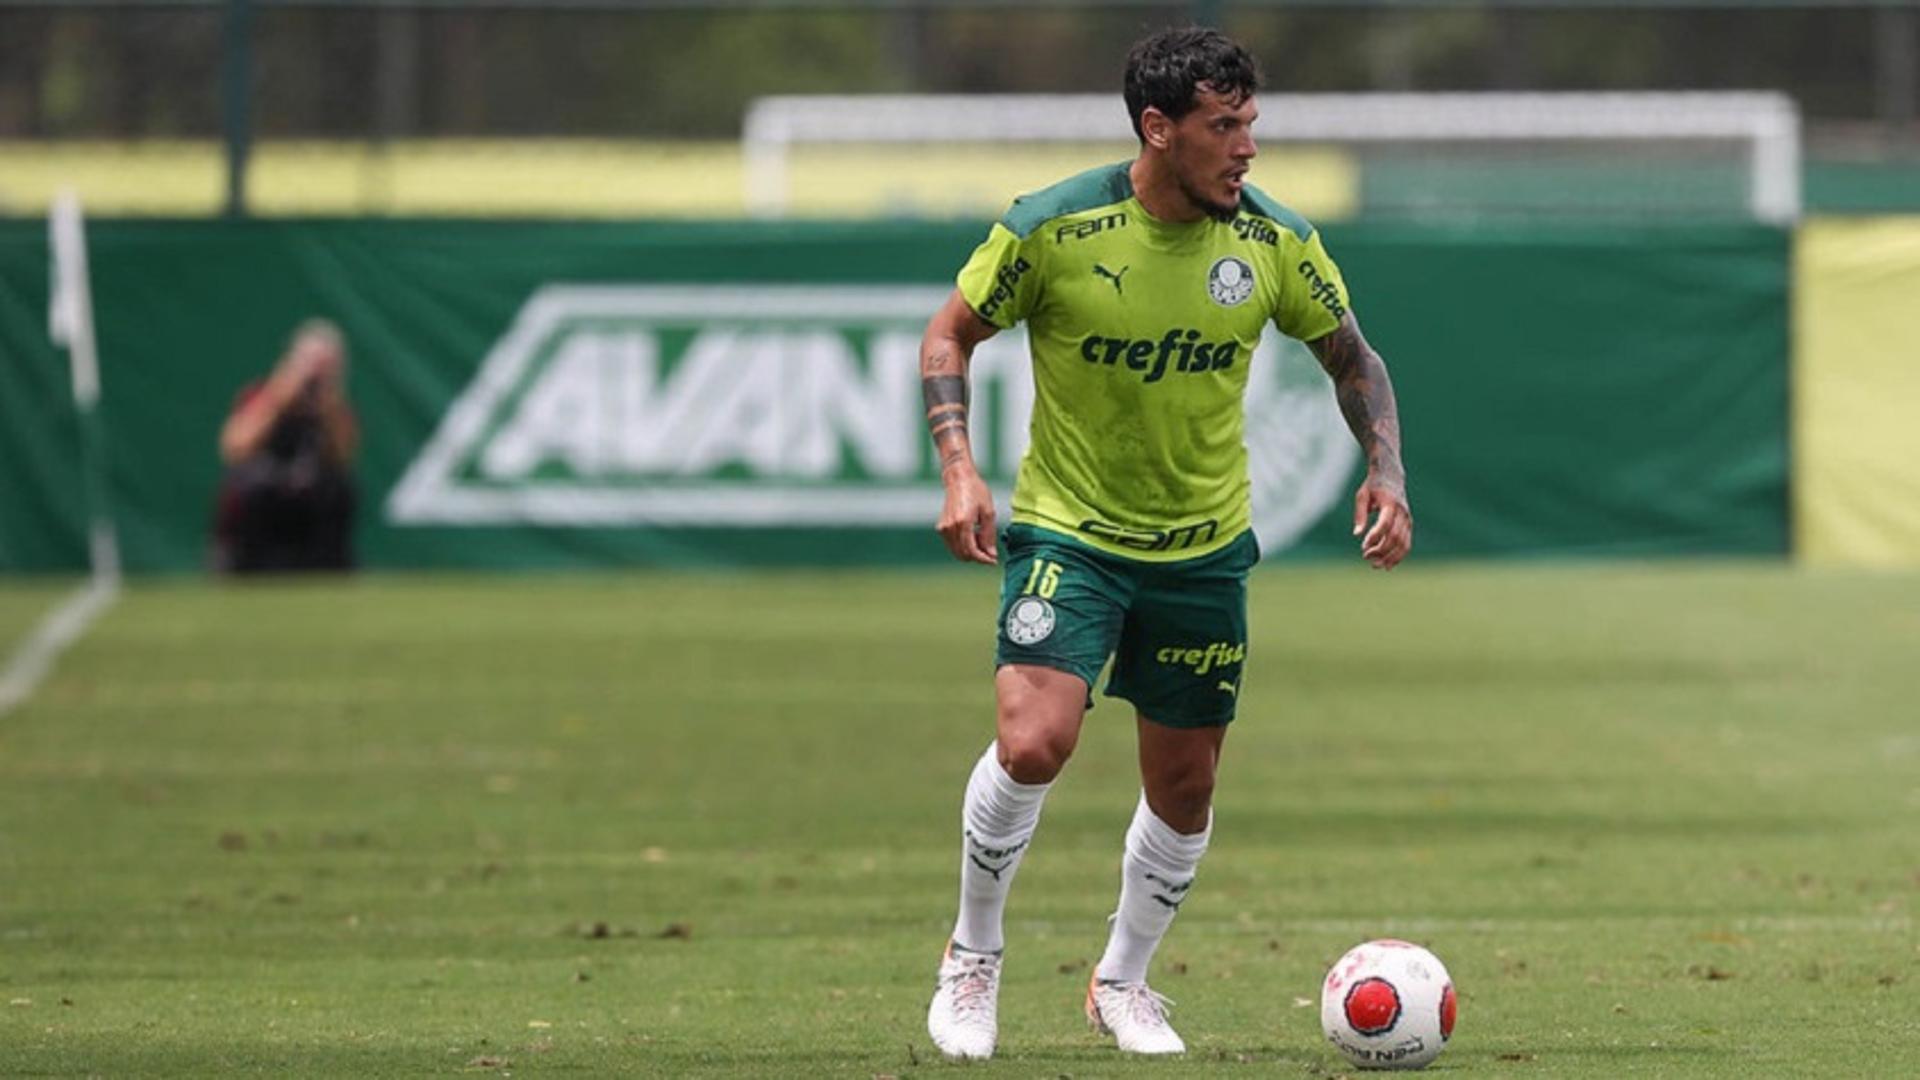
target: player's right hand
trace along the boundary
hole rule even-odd
[[[936,528],[949,550],[958,560],[997,565],[996,514],[990,491],[977,472],[957,464],[946,476],[944,506]]]
[[[1413,519],[1405,497],[1397,485],[1378,484],[1371,475],[1356,494],[1353,534],[1363,537],[1361,555],[1377,569],[1390,570],[1406,557],[1412,546]]]

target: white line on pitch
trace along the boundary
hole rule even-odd
[[[112,605],[119,593],[117,575],[98,575],[86,586],[72,594],[47,616],[9,659],[4,671],[0,671],[0,717],[4,717],[28,699],[62,652],[80,638],[94,619]]]

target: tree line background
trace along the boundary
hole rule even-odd
[[[340,5],[257,7],[251,18],[250,122],[257,137],[590,136],[729,138],[737,135],[745,102],[767,93],[911,91],[947,92],[1116,91],[1125,48],[1148,29],[1192,18],[1194,4],[1058,8],[1026,7],[629,9],[405,8]],[[1920,7],[1909,5],[1719,8],[1661,7],[1259,7],[1216,4],[1221,25],[1256,50],[1272,89],[1290,91],[1553,89],[1780,89],[1800,101],[1812,151],[1910,154],[1915,150]],[[0,6],[0,138],[218,137],[223,130],[224,10],[219,6],[50,6]]]

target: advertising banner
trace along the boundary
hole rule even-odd
[[[985,226],[980,223],[673,224],[277,221],[96,223],[92,251],[113,501],[129,570],[174,571],[202,567],[219,465],[216,437],[238,390],[267,373],[298,323],[322,315],[343,327],[351,350],[349,394],[362,426],[357,544],[363,565],[394,568],[937,563],[947,557],[931,530],[941,494],[922,420],[917,365],[919,333]],[[1469,229],[1349,226],[1325,233],[1369,338],[1389,361],[1399,397],[1422,556],[1779,553],[1786,549],[1786,235],[1748,226],[1634,229],[1590,226]],[[46,342],[44,226],[0,223],[0,569],[49,570],[85,565],[63,358]],[[1257,531],[1270,558],[1354,557],[1349,502],[1362,466],[1326,380],[1305,348],[1270,332],[1253,359],[1247,422]],[[1023,447],[1033,388],[1020,332],[993,337],[974,359],[974,446],[1003,507]]]
[[[1912,306],[1920,295],[1920,217],[1817,220],[1802,227],[1795,256],[1795,423],[1796,551],[1803,560],[1821,565],[1920,566],[1920,433],[1911,415],[1920,397],[1920,321]]]

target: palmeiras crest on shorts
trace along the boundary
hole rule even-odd
[[[1233,307],[1245,302],[1252,294],[1254,287],[1254,273],[1250,263],[1233,256],[1226,256],[1215,261],[1208,270],[1207,287],[1209,296],[1217,304],[1224,307]]]
[[[1026,596],[1016,600],[1010,608],[1006,620],[1006,631],[1009,639],[1016,645],[1031,646],[1044,640],[1053,632],[1056,622],[1053,606],[1047,601],[1038,597]]]

